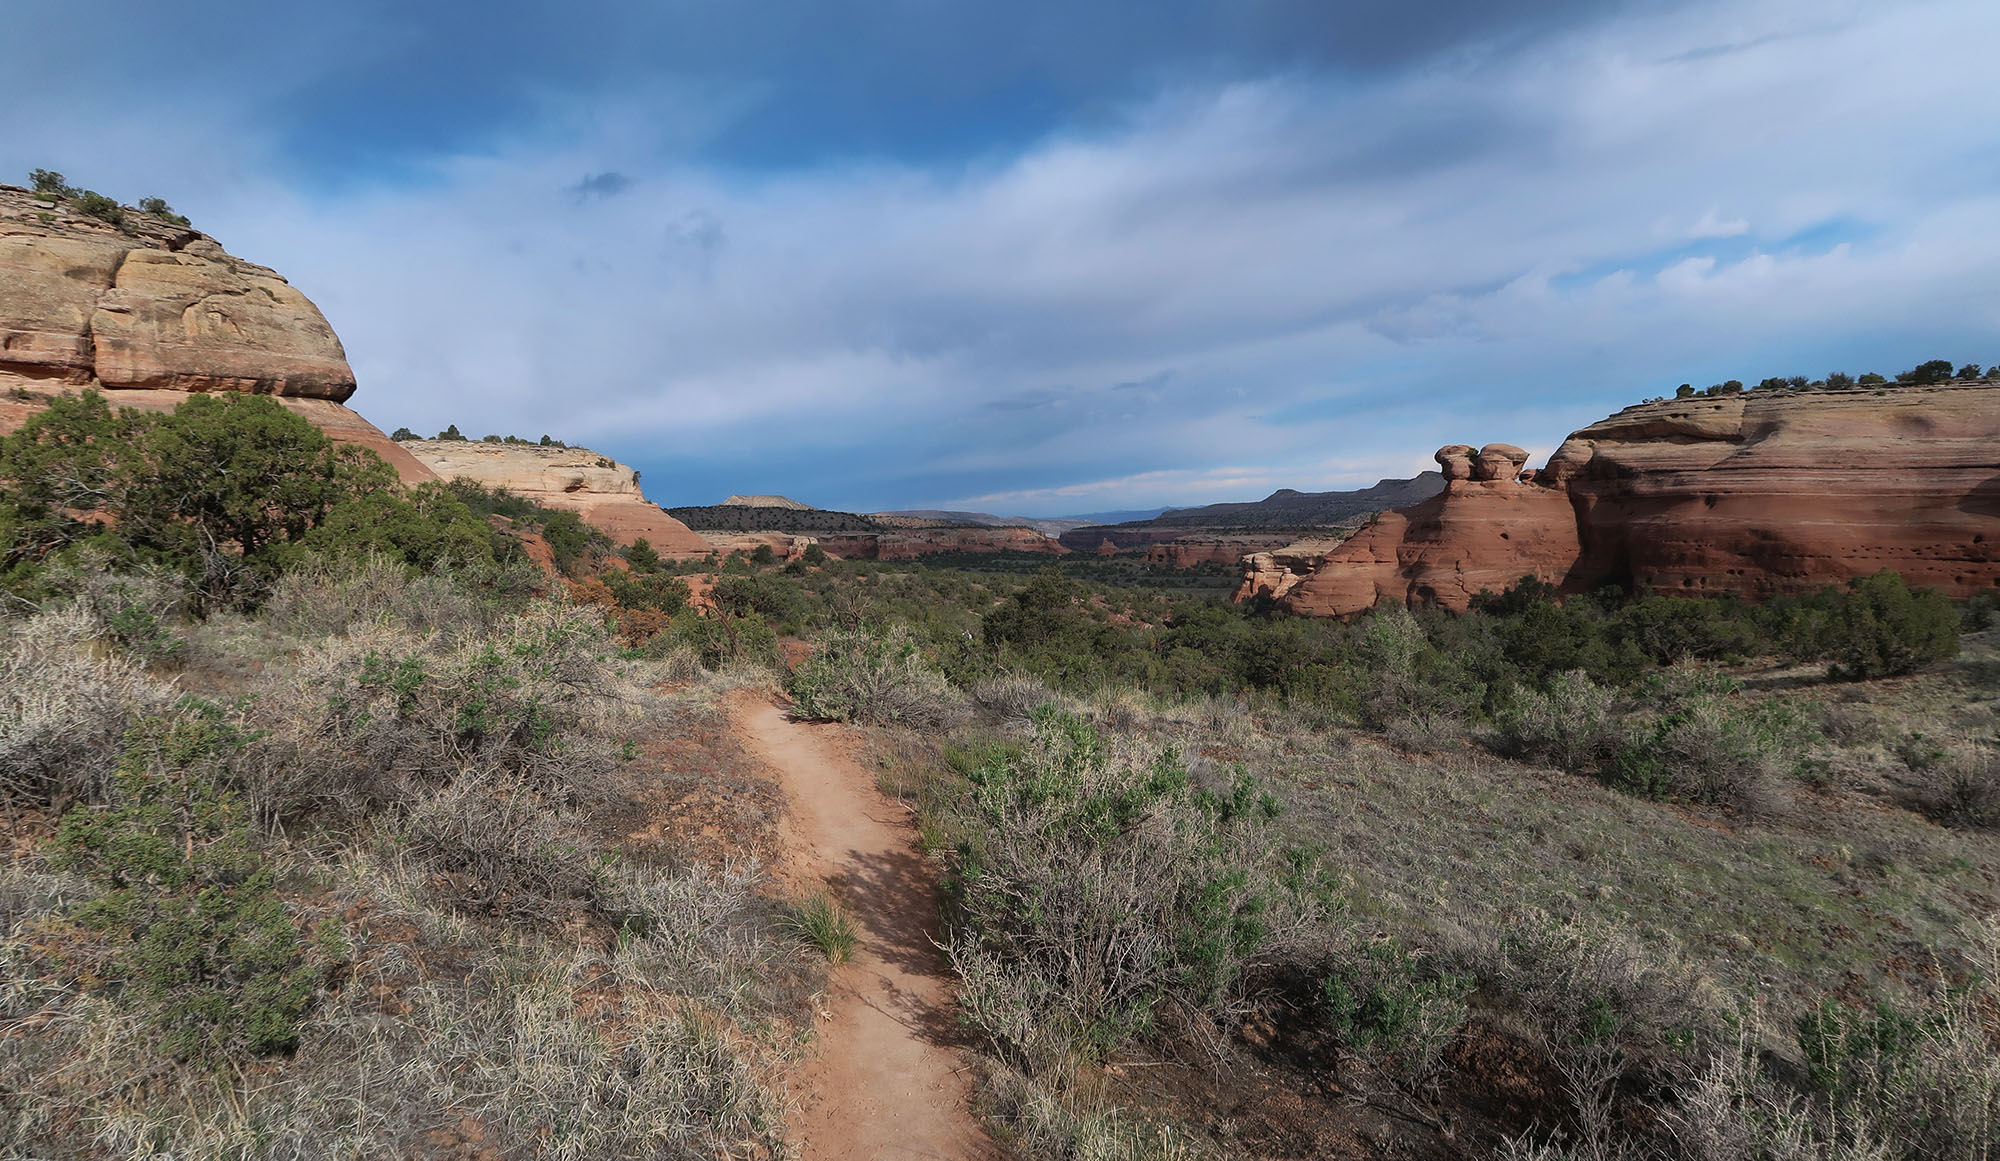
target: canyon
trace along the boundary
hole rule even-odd
[[[1247,557],[1238,600],[1269,596],[1285,609],[1310,616],[1348,616],[1386,602],[1464,610],[1480,591],[1498,591],[1528,575],[1575,594],[1610,584],[1637,590],[1760,598],[1832,585],[1889,568],[1913,584],[1964,598],[2000,580],[2000,383],[1964,382],[1928,386],[1892,385],[1834,391],[1770,390],[1647,402],[1572,433],[1540,470],[1526,470],[1526,453],[1510,444],[1450,445],[1436,452],[1445,488],[1420,504],[1388,511],[1336,546],[1299,546]]]

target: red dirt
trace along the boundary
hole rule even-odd
[[[995,1161],[1004,1156],[985,1134],[971,1108],[971,1086],[959,1057],[947,968],[931,938],[937,911],[930,870],[916,852],[907,811],[877,791],[872,777],[850,754],[851,742],[839,727],[791,722],[782,709],[748,692],[730,699],[731,718],[749,753],[776,772],[789,806],[781,827],[786,855],[779,874],[795,889],[829,888],[855,918],[861,938],[852,959],[834,969],[819,1035],[820,1055],[806,1070],[804,1110],[795,1134],[804,1161],[871,1161],[896,1158]]]

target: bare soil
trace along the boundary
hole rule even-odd
[[[780,875],[794,891],[810,891],[825,885],[853,916],[861,939],[850,961],[834,968],[819,1033],[820,1054],[807,1070],[797,1144],[805,1161],[862,1161],[927,1158],[978,1161],[1005,1157],[985,1133],[972,1109],[972,1083],[960,1047],[946,964],[931,939],[938,915],[931,871],[918,854],[906,809],[880,793],[873,778],[853,756],[853,742],[841,727],[794,722],[779,707],[753,691],[742,691],[729,701],[730,718],[748,751],[776,774],[787,801]]]

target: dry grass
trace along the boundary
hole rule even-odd
[[[773,681],[767,672],[701,673],[663,693],[667,665],[617,661],[593,613],[543,601],[504,617],[442,576],[410,581],[376,566],[289,582],[265,618],[217,617],[193,633],[182,680],[209,693],[253,695],[237,717],[258,736],[220,772],[253,801],[288,912],[344,967],[327,981],[290,1056],[238,1058],[216,1072],[160,1056],[113,984],[66,974],[49,945],[86,937],[67,917],[93,890],[24,854],[0,869],[0,1156],[283,1158],[457,1156],[774,1158],[784,1156],[785,1090],[823,973],[798,956],[758,866],[714,857],[692,836],[659,829],[632,859],[620,847],[660,786],[712,780],[711,768],[674,764],[714,748],[718,699],[730,689]],[[132,715],[164,709],[174,691],[104,637],[101,623],[80,606],[9,626],[0,657],[1,745],[37,759],[4,768],[48,771],[30,789],[42,798],[95,795]],[[735,817],[745,847],[768,845],[769,812]]]

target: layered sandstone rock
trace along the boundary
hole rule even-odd
[[[770,546],[779,560],[798,559],[809,545],[816,544],[828,555],[842,559],[885,560],[910,560],[943,553],[987,554],[1001,552],[1021,552],[1064,556],[1069,551],[1054,540],[1028,527],[944,527],[894,528],[877,531],[830,532],[806,535],[775,531],[702,531],[696,534],[719,553],[752,552],[759,546]]]
[[[355,378],[336,335],[314,304],[273,271],[232,256],[205,234],[147,214],[129,213],[122,229],[43,202],[22,188],[0,185],[0,392],[9,400],[0,409],[0,426],[10,431],[54,394],[101,388],[114,405],[168,411],[193,392],[236,391],[270,394],[341,441],[371,448],[395,466],[407,483],[435,478],[360,416],[342,406],[355,390]]]
[[[588,449],[451,440],[405,441],[401,446],[440,479],[466,478],[488,488],[501,488],[545,506],[573,511],[619,544],[628,545],[643,537],[661,556],[704,556],[712,546],[682,523],[645,499],[635,470]]]
[[[1609,583],[1646,590],[1738,594],[1753,598],[1825,586],[1890,568],[1914,583],[1961,597],[2000,582],[2000,385],[1964,384],[1839,392],[1759,392],[1642,404],[1571,435],[1540,472],[1524,473],[1525,453],[1510,445],[1448,445],[1437,453],[1447,490],[1422,504],[1390,513],[1317,561],[1290,568],[1255,559],[1246,565],[1245,593],[1276,592],[1287,608],[1306,614],[1349,615],[1385,600],[1463,609],[1481,589],[1497,591],[1529,574],[1577,593]]]
[[[1219,534],[1207,536],[1183,536],[1168,542],[1155,544],[1146,550],[1144,558],[1147,563],[1163,564],[1176,569],[1186,569],[1205,564],[1239,564],[1252,554],[1265,553],[1285,547],[1295,541],[1293,537],[1281,534],[1270,535],[1250,534]]]

